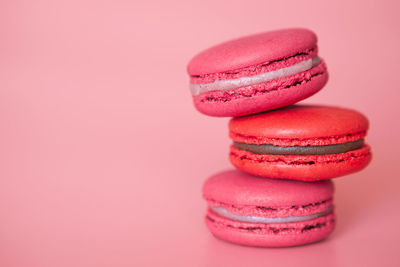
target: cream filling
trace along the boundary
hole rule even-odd
[[[190,89],[193,96],[196,96],[203,93],[217,90],[222,91],[230,90],[238,88],[257,84],[281,78],[293,75],[310,69],[316,66],[320,63],[320,58],[316,56],[316,57],[305,60],[291,66],[276,70],[248,77],[243,77],[235,79],[227,80],[216,80],[211,83],[196,84],[190,83]]]
[[[235,221],[251,223],[262,223],[266,224],[275,223],[291,223],[312,220],[324,216],[330,213],[333,209],[333,205],[331,205],[324,211],[313,214],[302,216],[275,217],[269,217],[247,216],[235,214],[229,211],[222,207],[218,206],[210,207],[211,210],[218,215]]]

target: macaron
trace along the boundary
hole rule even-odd
[[[243,245],[265,247],[283,247],[300,245],[314,242],[326,238],[335,228],[335,218],[333,200],[334,187],[331,180],[314,182],[307,182],[263,178],[252,176],[236,170],[229,170],[217,174],[208,179],[203,186],[203,196],[209,205],[205,221],[212,234],[221,239]]]
[[[312,181],[334,178],[358,171],[367,166],[371,159],[370,147],[366,144],[365,139],[369,125],[367,118],[357,111],[338,107],[305,105],[294,105],[288,107],[248,116],[233,118],[229,123],[229,134],[233,142],[230,148],[230,160],[235,167],[250,174],[271,178],[277,178]]]
[[[210,48],[196,55],[188,64],[187,71],[190,77],[190,89],[195,106],[200,112],[210,116],[225,117],[232,117],[246,115],[261,112],[292,104],[311,96],[322,88],[328,80],[328,73],[325,63],[318,55],[317,37],[311,30],[295,28],[266,32],[232,40]]]

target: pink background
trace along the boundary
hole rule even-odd
[[[224,2],[208,1],[64,1],[0,1],[0,266],[58,266],[267,266],[400,266],[399,170],[398,151],[400,144],[398,140],[400,107],[399,101],[400,23],[398,17],[400,1],[256,1],[249,0]],[[307,246],[284,249],[262,249],[237,246],[215,239],[207,230],[203,221],[206,206],[201,197],[201,187],[204,180],[213,173],[230,167],[227,156],[230,142],[227,136],[227,119],[206,117],[194,110],[188,88],[186,64],[194,54],[207,47],[228,39],[262,31],[295,26],[309,27],[319,35],[320,55],[325,58],[331,77],[325,89],[305,102],[339,105],[360,110],[370,118],[371,128],[367,141],[373,146],[374,160],[365,171],[335,181],[338,225],[333,235],[323,242]]]

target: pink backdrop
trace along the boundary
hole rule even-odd
[[[399,266],[400,219],[398,215],[400,201],[398,152],[400,145],[398,139],[400,107],[399,102],[400,23],[398,17],[400,1],[252,1],[172,1],[50,1],[0,1],[0,266],[42,267],[51,266],[250,266],[283,265],[294,266]],[[320,55],[325,58],[331,76],[326,88],[305,102],[333,104],[358,109],[370,117],[371,127],[367,141],[373,146],[374,160],[365,171],[336,180],[338,228],[330,238],[314,245],[285,249],[261,249],[237,246],[215,239],[206,229],[203,218],[206,206],[201,197],[201,184],[211,174],[230,167],[228,157],[227,119],[205,117],[194,110],[188,88],[186,64],[193,55],[206,47],[231,38],[262,31],[294,26],[309,27],[319,35]]]

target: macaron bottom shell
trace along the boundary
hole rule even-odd
[[[257,113],[293,104],[311,96],[321,90],[328,80],[328,74],[325,63],[321,62],[318,66],[305,72],[290,76],[277,80],[250,86],[247,88],[232,90],[230,93],[217,91],[202,94],[198,96],[193,96],[194,104],[197,110],[206,115],[220,117],[234,117]]]
[[[359,171],[366,167],[370,162],[372,157],[369,146],[365,144],[362,148],[344,153],[339,154],[319,155],[261,155],[238,149],[233,144],[230,149],[230,161],[236,168],[247,173],[258,176],[271,178],[286,179],[305,181],[312,181],[325,180],[342,176]]]
[[[207,226],[213,235],[226,241],[247,246],[264,247],[286,247],[302,245],[316,242],[325,238],[335,229],[335,215],[333,211],[328,215],[311,220],[293,223],[270,224],[254,223],[245,223],[231,220],[217,215],[209,209],[205,219]]]

